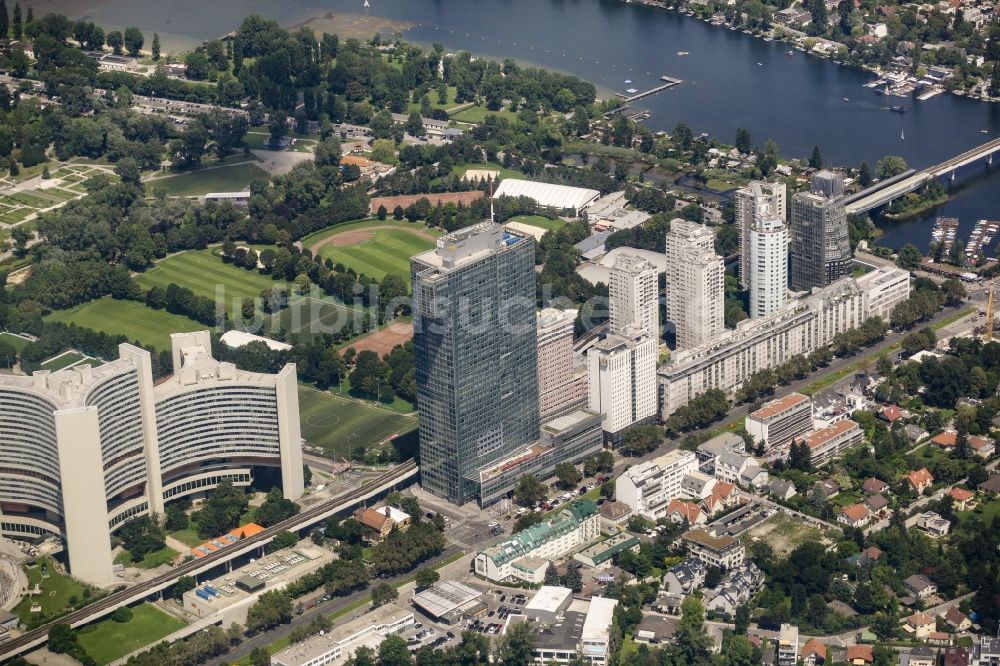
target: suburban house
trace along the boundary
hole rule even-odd
[[[921,529],[932,538],[939,538],[948,534],[950,527],[950,522],[937,513],[932,511],[928,511],[916,515],[906,520],[906,527],[917,527]]]
[[[879,479],[872,477],[864,481],[862,485],[862,490],[867,494],[879,494],[887,492],[889,489],[889,484]]]
[[[697,501],[701,501],[710,497],[718,481],[714,478],[700,471],[695,471],[687,474],[681,479],[681,489],[680,493],[682,497]]]
[[[826,662],[826,657],[827,653],[826,648],[818,639],[814,638],[806,642],[802,648],[801,655],[802,660],[805,666],[823,666]]]
[[[668,505],[665,517],[673,522],[680,524],[686,522],[690,525],[700,525],[707,522],[707,517],[695,503],[678,499],[672,499]]]
[[[959,610],[957,606],[950,606],[942,617],[951,629],[955,632],[960,632],[965,631],[971,627],[971,622],[970,618]]]
[[[904,417],[902,410],[897,405],[890,405],[884,408],[883,408],[879,415],[880,419],[891,425],[891,424]]]
[[[981,437],[973,435],[968,435],[967,440],[968,444],[975,454],[986,459],[995,452],[995,445],[991,440]],[[955,447],[957,443],[957,433],[953,430],[947,430],[932,438],[931,442],[946,450]]]
[[[740,500],[740,491],[734,484],[720,481],[716,483],[710,496],[704,499],[701,504],[701,508],[710,516],[714,516],[723,511],[737,506]]]
[[[680,595],[689,595],[699,588],[704,581],[707,571],[707,565],[698,559],[689,558],[669,569],[664,575],[662,581],[662,589],[669,594]]]
[[[925,576],[920,574],[914,574],[904,579],[903,583],[905,588],[916,598],[923,599],[936,594],[937,590],[937,586]]]
[[[847,647],[846,655],[847,663],[853,666],[871,666],[874,662],[874,653],[872,645],[856,645]]]
[[[900,662],[901,666],[935,666],[936,662],[936,658],[934,652],[931,648],[922,646],[911,648],[908,654],[900,654]]]
[[[970,507],[970,502],[974,499],[975,495],[974,493],[966,489],[958,487],[954,487],[949,491],[949,495],[952,499],[953,503],[953,508],[958,511],[967,511]]]
[[[627,523],[632,514],[631,509],[626,503],[614,501],[616,502],[607,502],[599,508],[602,528],[609,531],[618,528]]]
[[[395,528],[405,530],[411,524],[411,518],[408,514],[393,507],[384,506],[377,509],[373,508],[363,508],[355,511],[354,517],[366,530],[365,536],[368,541],[375,543],[383,540]]]
[[[794,497],[797,493],[793,482],[782,479],[773,479],[769,486],[769,494],[773,497],[783,500],[787,500]]]
[[[915,638],[919,639],[923,639],[936,629],[936,622],[935,618],[928,614],[923,612],[917,612],[905,618],[903,622],[903,631]]]
[[[837,514],[837,521],[854,528],[860,528],[866,526],[871,519],[871,513],[867,505],[863,503],[857,503],[845,507]]]
[[[740,566],[730,570],[714,589],[704,591],[704,604],[705,610],[718,616],[734,617],[737,608],[745,603],[762,589],[764,581],[764,574],[756,565],[749,561],[744,561]]]
[[[882,494],[878,494],[865,498],[864,503],[873,514],[879,515],[887,509],[889,504],[888,500]]]
[[[934,483],[934,478],[927,468],[925,467],[918,470],[908,473],[905,478],[914,489],[919,496]]]

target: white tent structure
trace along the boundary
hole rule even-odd
[[[511,178],[502,180],[494,195],[494,199],[502,196],[515,197],[525,196],[532,199],[540,206],[559,210],[568,209],[573,210],[574,215],[579,215],[579,211],[597,199],[601,195],[597,190]]]

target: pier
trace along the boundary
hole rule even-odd
[[[634,94],[630,96],[624,93],[616,93],[616,96],[622,99],[627,103],[649,96],[656,94],[682,83],[683,80],[664,75],[660,77],[665,83],[656,87],[640,92]]]

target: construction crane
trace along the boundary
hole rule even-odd
[[[985,319],[985,328],[984,337],[987,342],[991,341],[993,336],[994,318],[994,306],[993,287],[991,286],[988,293],[988,298]]]

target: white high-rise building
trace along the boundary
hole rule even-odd
[[[588,383],[588,401],[590,409],[602,415],[602,429],[612,437],[635,423],[652,418],[656,415],[658,403],[656,376],[658,353],[657,341],[647,336],[630,338],[614,335],[610,335],[592,346],[588,351],[589,378]]]
[[[658,305],[658,271],[654,264],[638,256],[623,254],[617,257],[616,262],[610,273],[609,295],[610,307],[610,333],[617,335],[633,333],[647,335],[657,340],[660,338],[660,331]]]
[[[554,308],[544,308],[537,316],[538,381],[540,418],[543,423],[583,407],[587,399],[586,391],[587,379],[585,367],[577,368],[573,346],[574,328],[577,310],[572,309],[562,310]]]
[[[750,244],[750,231],[754,218],[760,216],[761,211],[767,211],[763,217],[778,217],[783,223],[787,222],[786,205],[786,187],[784,183],[772,183],[761,181],[753,181],[744,188],[737,191],[735,196],[736,224],[740,232],[740,274],[741,286],[745,291],[751,288],[749,278],[751,274],[750,263],[750,253],[746,252]]]
[[[666,275],[667,307],[667,317],[674,324],[676,336],[676,349],[695,347],[714,338],[724,330],[724,305],[725,271],[723,258],[714,252],[714,233],[703,225],[681,219],[674,219],[671,223],[671,229],[666,235],[667,270]]]
[[[750,317],[755,318],[768,315],[780,309],[786,303],[787,285],[787,265],[788,228],[781,219],[776,216],[755,217],[750,227],[749,244],[745,250],[750,259],[749,292]]]

